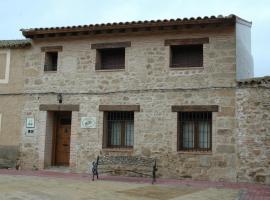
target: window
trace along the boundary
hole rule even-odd
[[[0,84],[7,84],[9,81],[10,65],[10,50],[0,50]]]
[[[125,67],[125,48],[110,48],[106,49],[98,49],[97,52],[97,58],[96,69],[124,69]]]
[[[170,47],[171,49],[171,60],[170,67],[174,68],[183,67],[202,67],[203,65],[203,44],[199,44],[197,45],[178,45],[174,46],[174,45]]]
[[[178,112],[178,150],[183,151],[211,151],[212,145],[212,112]]]
[[[134,139],[134,112],[126,111],[112,111],[108,112],[104,112],[104,135],[103,137],[105,138],[103,146],[106,148],[131,148],[133,147]]]
[[[45,52],[45,60],[44,71],[57,71],[58,54],[58,52]]]
[[[5,79],[6,64],[6,57],[7,57],[5,53],[1,53],[0,51],[0,79],[3,79],[1,80]]]
[[[129,41],[126,41],[122,42],[103,43],[99,43],[91,44],[91,49],[95,49],[96,51],[96,70],[118,69],[124,69],[125,67],[125,50],[127,47],[131,47],[131,42]]]

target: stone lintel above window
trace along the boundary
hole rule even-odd
[[[44,52],[60,52],[64,49],[63,48],[62,46],[43,46],[45,47],[41,47],[41,51]]]
[[[182,106],[173,105],[172,108],[172,112],[218,112],[219,110],[219,106],[217,105],[180,105]]]
[[[102,49],[117,48],[124,48],[129,47],[131,46],[131,42],[129,41],[124,41],[126,42],[121,42],[105,43],[99,43],[91,44],[91,49]]]
[[[99,111],[129,111],[140,112],[140,105],[100,105],[99,107]]]
[[[207,37],[203,37],[205,38],[194,38],[178,39],[168,39],[164,41],[164,45],[166,46],[183,45],[191,45],[202,44],[209,43],[209,38]]]

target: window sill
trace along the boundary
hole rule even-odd
[[[120,72],[125,71],[125,69],[95,69],[96,72],[115,72],[119,71]]]
[[[58,72],[56,71],[43,71],[45,75],[46,74],[53,74]]]
[[[202,67],[169,67],[171,71],[172,70],[203,70],[204,69],[203,65]]]
[[[103,148],[102,151],[107,152],[133,152],[133,148]]]
[[[209,152],[203,151],[179,151],[176,153],[180,154],[184,154],[195,155],[212,155],[213,154],[212,151],[207,151]]]

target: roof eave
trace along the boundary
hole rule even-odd
[[[216,18],[214,19],[210,18],[197,20],[199,19],[189,20],[190,19],[184,20],[186,19],[180,20],[173,20],[156,22],[138,23],[132,23],[126,24],[128,23],[110,24],[93,25],[85,26],[61,27],[52,28],[30,29],[21,29],[22,33],[26,38],[30,38],[35,35],[51,34],[66,33],[72,32],[95,31],[117,30],[142,28],[166,27],[173,26],[199,25],[216,24],[223,24],[230,23],[235,24],[236,22],[237,17],[234,15],[228,18]]]

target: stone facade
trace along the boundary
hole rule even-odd
[[[90,163],[95,160],[98,155],[125,155],[151,157],[157,159],[159,177],[181,178],[191,178],[197,180],[268,182],[267,173],[269,166],[269,153],[266,146],[261,149],[253,149],[245,145],[246,138],[252,137],[254,125],[245,118],[252,103],[254,88],[243,88],[237,85],[237,77],[249,78],[253,72],[253,65],[248,61],[252,60],[249,54],[241,53],[246,62],[238,62],[237,56],[242,46],[237,47],[239,31],[248,36],[250,32],[245,33],[245,29],[238,30],[237,35],[235,25],[223,25],[204,28],[184,28],[180,30],[160,31],[149,33],[133,33],[100,35],[81,37],[50,39],[33,39],[31,48],[24,50],[24,59],[21,59],[23,76],[20,76],[22,91],[16,98],[21,98],[16,113],[20,115],[19,132],[21,168],[26,169],[45,169],[51,167],[52,151],[53,112],[40,109],[40,105],[59,105],[57,95],[62,94],[62,105],[79,105],[79,111],[72,111],[70,154],[69,168],[77,172],[88,172]],[[207,105],[218,105],[218,112],[212,112],[212,150],[208,152],[185,152],[177,150],[177,112],[172,112],[172,105],[186,106]],[[102,147],[104,112],[99,110],[99,105],[140,105],[140,112],[134,112],[134,144],[132,149],[110,149]],[[209,38],[209,43],[203,44],[203,67],[174,69],[169,67],[170,63],[170,47],[163,44],[166,39],[186,39],[188,38]],[[111,70],[95,70],[97,50],[91,48],[91,44],[119,42],[130,41],[132,46],[125,48],[125,69]],[[44,72],[45,53],[41,49],[54,46],[60,46],[62,50],[58,54],[58,68],[56,72]],[[261,155],[262,167],[255,171],[250,169],[253,163],[249,158],[249,152],[256,152]],[[97,122],[96,128],[80,128],[81,117],[95,117]],[[35,126],[31,135],[27,135],[26,120],[29,116],[35,119]],[[263,141],[269,131],[266,124],[270,119],[266,117],[263,126],[266,133],[259,139]],[[246,70],[243,63],[250,63]],[[255,147],[258,140],[253,140]],[[241,69],[246,71],[239,75]],[[247,105],[248,109],[242,108]],[[268,90],[264,89],[266,95]],[[260,110],[257,112],[268,112]]]
[[[34,137],[24,139],[23,151],[25,167],[31,168],[35,165],[42,169],[47,156],[45,149],[46,121],[48,112],[39,110],[39,104],[57,104],[56,93],[63,93],[63,104],[73,104],[80,105],[80,112],[72,112],[72,132],[70,165],[76,171],[87,171],[89,164],[98,154],[123,155],[137,155],[154,157],[158,159],[159,170],[158,174],[162,177],[191,177],[195,179],[228,180],[236,180],[235,112],[235,70],[236,66],[235,59],[235,39],[234,28],[220,29],[219,33],[210,29],[205,33],[199,32],[191,34],[187,32],[146,35],[118,37],[106,37],[106,42],[131,41],[131,47],[126,48],[126,66],[124,70],[108,71],[95,71],[96,50],[90,48],[91,43],[103,43],[105,38],[99,38],[67,41],[37,42],[33,45],[33,49],[26,54],[25,75],[25,81],[24,88],[26,93],[37,93],[27,98],[23,114],[31,112],[37,122],[37,131]],[[213,113],[213,147],[211,153],[178,152],[176,143],[177,133],[177,113],[171,111],[171,105],[219,105],[219,113]],[[103,125],[103,112],[98,111],[99,105],[140,105],[140,112],[135,112],[135,120],[134,146],[132,151],[107,149],[102,149]],[[164,46],[164,39],[179,39],[188,37],[209,37],[210,43],[204,45],[204,67],[193,69],[169,69],[169,46]],[[63,51],[59,53],[59,71],[47,73],[43,72],[44,54],[39,50],[42,46],[63,46]],[[82,129],[79,125],[81,117],[90,116],[97,117],[97,129]]]

